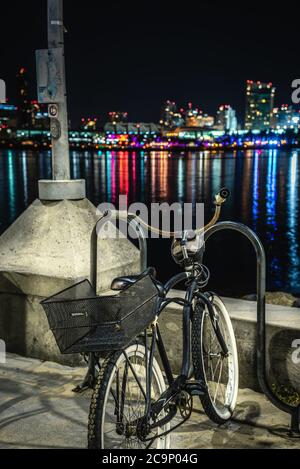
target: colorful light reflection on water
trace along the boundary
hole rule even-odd
[[[229,153],[192,152],[178,153],[163,152],[139,153],[125,151],[97,152],[71,152],[72,178],[86,178],[88,197],[96,204],[105,201],[117,204],[119,194],[127,194],[130,203],[138,201],[148,204],[152,202],[205,202],[206,218],[211,216],[213,195],[224,185],[231,190],[232,196],[224,208],[223,218],[243,222],[253,228],[262,239],[268,256],[268,288],[274,290],[280,289],[300,293],[299,227],[299,151],[251,150]],[[51,153],[35,153],[28,151],[2,151],[0,153],[0,232],[4,231],[14,220],[37,196],[37,179],[51,177]],[[212,271],[212,282],[211,287],[228,294],[255,291],[255,265],[250,247],[234,234],[219,236],[207,251],[207,259]],[[149,244],[150,263],[156,266],[161,278],[165,279],[176,270],[169,253],[169,240],[151,240]]]

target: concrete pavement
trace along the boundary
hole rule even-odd
[[[83,367],[73,368],[9,354],[6,364],[0,365],[0,448],[86,448],[87,436],[87,420],[89,405],[90,391],[80,395],[72,393],[72,388],[80,382],[85,370]],[[289,417],[278,410],[267,401],[264,396],[247,389],[240,390],[239,400],[234,419],[222,428],[210,422],[195,399],[195,409],[190,420],[171,435],[171,449],[189,448],[300,448],[300,438],[292,438],[288,436]]]

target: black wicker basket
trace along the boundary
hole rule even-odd
[[[41,302],[48,319],[49,325],[53,333],[60,351],[65,354],[76,353],[110,351],[122,349],[147,327],[154,320],[156,313],[155,305],[158,295],[158,291],[154,281],[150,275],[146,275],[116,295],[106,296],[98,296],[88,280],[83,281]]]

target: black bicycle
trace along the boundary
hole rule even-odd
[[[170,444],[170,433],[191,417],[194,396],[199,396],[204,410],[210,419],[218,424],[223,424],[230,419],[235,408],[238,391],[238,361],[235,337],[229,314],[222,300],[214,293],[205,291],[209,278],[209,271],[202,262],[204,250],[203,238],[197,233],[192,236],[185,232],[180,238],[174,239],[172,246],[173,259],[183,267],[183,272],[173,277],[163,286],[155,277],[154,268],[149,268],[139,276],[119,277],[112,282],[112,289],[120,293],[125,305],[131,291],[130,298],[141,297],[149,284],[155,287],[155,295],[149,295],[142,305],[148,304],[151,296],[151,324],[144,324],[145,330],[128,345],[121,349],[116,345],[106,356],[101,365],[95,385],[90,407],[88,431],[88,445],[90,449],[147,448],[167,449]],[[183,307],[183,348],[181,373],[176,378],[173,374],[158,322],[160,315],[172,301]],[[124,334],[139,321],[137,310],[131,307],[131,313],[123,317],[123,324],[115,322],[114,329],[116,336],[124,329]],[[222,205],[230,194],[225,188],[216,196],[214,217],[202,231],[211,227],[218,221]],[[185,281],[185,298],[175,298],[168,295],[173,288]],[[144,306],[139,317],[147,321],[147,311]],[[110,298],[110,308],[114,307],[113,297]],[[109,344],[114,339],[110,335]]]

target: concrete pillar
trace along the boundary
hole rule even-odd
[[[81,201],[44,202],[37,199],[0,238],[0,338],[6,342],[8,351],[27,356],[69,364],[78,364],[80,356],[61,355],[50,331],[44,311],[40,305],[40,301],[90,276],[90,239],[92,230],[100,215],[93,205],[86,199]],[[100,239],[98,261],[98,293],[108,290],[112,279],[120,275],[140,272],[140,259],[139,252],[132,243],[126,239]]]

